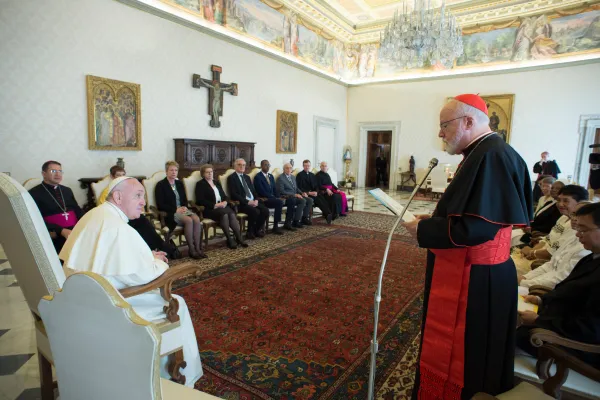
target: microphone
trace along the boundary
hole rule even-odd
[[[395,231],[412,201],[418,191],[426,181],[430,173],[438,164],[438,158],[432,158],[429,163],[428,169],[419,183],[415,187],[406,205],[393,226],[389,234],[380,270],[377,289],[374,298],[374,323],[373,338],[371,342],[371,356],[368,391],[368,400],[374,400],[374,389],[376,366],[376,357],[378,350],[377,332],[380,304],[381,300],[382,282],[385,266],[392,238]]]

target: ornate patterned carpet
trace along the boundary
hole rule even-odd
[[[365,399],[367,394],[373,302],[373,297],[388,230],[395,219],[389,216],[355,212],[329,226],[319,223],[311,227],[279,237],[269,235],[244,250],[215,249],[209,253],[210,259],[198,261],[205,268],[201,277],[191,277],[179,282],[175,292],[186,299],[194,323],[205,374],[196,386],[201,390],[228,399]],[[418,248],[400,229],[393,240],[385,275],[379,325],[380,341],[377,374],[377,397],[383,399],[402,399],[410,397],[420,325],[425,251]]]

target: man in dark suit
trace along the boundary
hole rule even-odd
[[[576,211],[577,225],[577,235],[584,248],[593,252],[580,260],[566,279],[560,283],[550,292],[541,297],[529,295],[524,297],[526,302],[538,305],[539,313],[531,311],[519,312],[524,325],[517,329],[517,346],[531,354],[536,355],[538,349],[530,344],[530,330],[534,328],[541,328],[553,331],[568,339],[596,345],[600,344],[600,274],[600,204],[596,203],[583,206]],[[600,369],[600,354],[589,353],[568,349],[581,359],[595,367]]]
[[[561,171],[558,165],[555,160],[550,160],[550,154],[548,151],[544,151],[541,155],[541,160],[536,163],[533,168],[533,172],[538,174],[537,183],[545,176],[551,176],[558,180],[558,175]],[[533,199],[536,203],[542,195],[540,187],[536,184],[533,191],[534,197]]]
[[[265,236],[265,229],[264,231],[265,222],[269,216],[269,210],[263,203],[258,200],[258,195],[249,176],[244,173],[246,165],[245,159],[239,158],[234,162],[235,172],[230,175],[227,179],[227,183],[229,190],[231,199],[239,202],[239,211],[248,214],[248,227],[246,235],[247,240]]]
[[[379,155],[376,159],[376,185],[379,185],[380,180],[384,185],[386,185],[387,179],[387,161],[385,157],[385,155],[382,150]]]
[[[332,210],[335,210],[335,202],[332,196],[324,196],[323,193],[319,193],[319,185],[316,176],[311,171],[311,164],[310,160],[303,160],[303,171],[299,172],[296,177],[296,181],[299,189],[303,192],[308,194],[309,197],[313,199],[314,203],[321,211],[328,224],[330,224],[334,216]]]
[[[261,160],[261,171],[254,178],[254,185],[258,196],[264,198],[263,203],[269,208],[274,208],[274,221],[272,231],[272,233],[280,235],[284,233],[279,229],[278,225],[281,220],[282,210],[284,202],[278,195],[273,175],[269,173],[270,165],[269,160]],[[288,204],[288,206],[288,212],[290,209]]]
[[[277,180],[277,186],[278,190],[281,195],[295,198],[296,204],[296,209],[295,209],[293,226],[297,228],[303,228],[303,225],[313,225],[309,217],[313,204],[313,199],[299,189],[296,182],[296,177],[292,173],[292,167],[290,163],[286,163],[283,168],[285,172],[279,176]],[[291,213],[288,209],[288,213],[291,214]],[[286,222],[288,219],[286,215]]]

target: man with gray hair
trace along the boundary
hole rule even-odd
[[[293,222],[292,226],[296,228],[303,228],[303,225],[312,225],[310,218],[310,211],[312,208],[314,200],[306,193],[301,191],[298,187],[295,176],[291,174],[293,166],[289,163],[285,163],[283,168],[285,172],[279,176],[276,183],[280,195],[295,199],[296,205]],[[288,204],[288,212],[291,216],[291,212]],[[288,218],[286,214],[286,224],[288,224]],[[283,226],[287,229],[286,225]]]
[[[415,398],[471,398],[477,391],[494,395],[510,390],[514,382],[515,329],[517,318],[517,279],[515,266],[510,256],[511,231],[513,227],[528,227],[533,215],[531,182],[526,164],[516,151],[490,130],[486,102],[478,95],[466,94],[457,96],[447,103],[440,112],[439,137],[444,140],[447,153],[464,155],[455,176],[438,203],[434,215],[418,215],[416,220],[402,224],[418,241],[420,247],[429,249],[426,270],[420,359],[413,393]]]
[[[235,172],[229,175],[227,179],[227,183],[231,199],[239,202],[238,210],[248,215],[248,226],[246,236],[247,239],[251,240],[256,238],[265,237],[265,223],[269,217],[269,210],[260,200],[250,177],[245,173],[246,163],[245,159],[239,158],[234,163]]]
[[[127,223],[129,219],[139,218],[145,205],[145,191],[143,186],[136,178],[120,177],[111,181],[106,202],[86,213],[73,229],[59,255],[67,276],[76,271],[89,271],[102,275],[117,289],[146,284],[161,276],[169,268],[165,252],[151,251],[140,235]],[[182,372],[186,379],[186,386],[193,387],[195,383],[203,374],[195,333],[186,303],[181,297],[173,295],[179,302],[178,314],[180,318],[184,358],[187,365]],[[142,318],[151,321],[166,318],[164,307],[168,304],[157,290],[128,298],[128,302]],[[161,360],[161,377],[170,378],[166,365],[166,357]]]

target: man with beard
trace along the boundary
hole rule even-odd
[[[418,241],[419,246],[429,250],[425,281],[421,348],[413,398],[426,399],[470,399],[477,391],[495,395],[513,388],[514,372],[515,329],[517,317],[517,279],[515,266],[509,254],[512,226],[526,227],[533,218],[531,182],[526,164],[516,151],[490,130],[486,102],[480,97],[471,93],[456,97],[446,104],[440,112],[440,130],[438,136],[445,141],[448,154],[463,154],[464,158],[459,165],[455,177],[442,196],[433,215],[422,215],[403,225]]]

